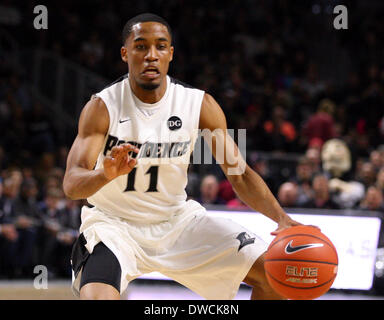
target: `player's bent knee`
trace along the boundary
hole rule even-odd
[[[249,285],[253,287],[254,286],[260,286],[269,285],[265,274],[264,263],[264,259],[265,253],[264,253],[255,261],[248,273],[243,281]]]
[[[94,282],[96,283],[88,283],[83,286],[80,290],[80,299],[83,300],[120,300],[120,293],[113,286],[106,284],[102,283],[98,283]]]
[[[268,300],[283,299],[270,285],[268,281],[265,273],[264,264],[264,254],[262,254],[255,262],[245,278],[244,282],[251,286],[253,288],[251,298],[253,300],[267,299]]]

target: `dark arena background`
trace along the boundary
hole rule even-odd
[[[262,176],[285,210],[294,218],[304,223],[317,225],[334,242],[339,254],[339,272],[331,290],[318,300],[378,300],[384,297],[384,240],[381,226],[384,212],[384,2],[379,0],[357,1],[295,0],[149,1],[22,1],[2,0],[0,7],[0,300],[72,300],[70,253],[80,225],[80,208],[85,202],[66,199],[62,189],[62,183],[68,151],[76,135],[80,111],[92,95],[127,72],[127,66],[120,59],[121,31],[126,21],[139,13],[152,12],[164,17],[172,27],[175,51],[169,74],[214,96],[225,112],[229,128],[246,130],[246,158],[249,165]],[[245,224],[270,243],[275,224],[249,208],[237,198],[218,164],[190,165],[187,194],[208,208],[209,214],[224,216]],[[138,300],[199,300],[203,299],[175,282],[155,273],[132,281],[123,298]],[[251,290],[242,284],[236,300],[249,300]]]

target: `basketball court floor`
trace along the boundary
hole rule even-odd
[[[47,289],[35,289],[32,280],[24,280],[10,281],[2,280],[0,283],[0,300],[76,300],[70,289],[70,281],[66,280],[61,280],[49,281]],[[122,297],[125,299],[134,300],[203,300],[203,298],[178,284],[167,280],[134,280]],[[384,296],[378,296],[363,292],[352,292],[348,293],[338,290],[332,290],[318,299],[319,300],[384,300]],[[248,300],[252,289],[242,284],[235,300]]]

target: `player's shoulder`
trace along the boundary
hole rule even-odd
[[[199,122],[200,129],[208,129],[213,130],[217,128],[222,128],[226,126],[226,118],[224,113],[221,107],[218,103],[213,96],[205,92],[202,102],[200,114],[200,124]]]
[[[79,124],[79,132],[81,132],[85,135],[94,133],[96,132],[105,134],[109,127],[109,123],[110,119],[108,111],[106,105],[103,100],[99,97],[93,95],[84,107],[80,115]]]
[[[88,102],[87,102],[82,111],[82,115],[83,114],[88,117],[95,118],[95,120],[99,118],[101,118],[105,119],[105,118],[108,114],[107,108],[105,102],[101,98],[96,95],[92,95],[92,96]]]

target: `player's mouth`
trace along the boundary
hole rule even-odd
[[[148,79],[154,79],[160,76],[160,72],[159,71],[156,67],[150,66],[148,67],[146,67],[142,73],[142,77],[143,76]]]

